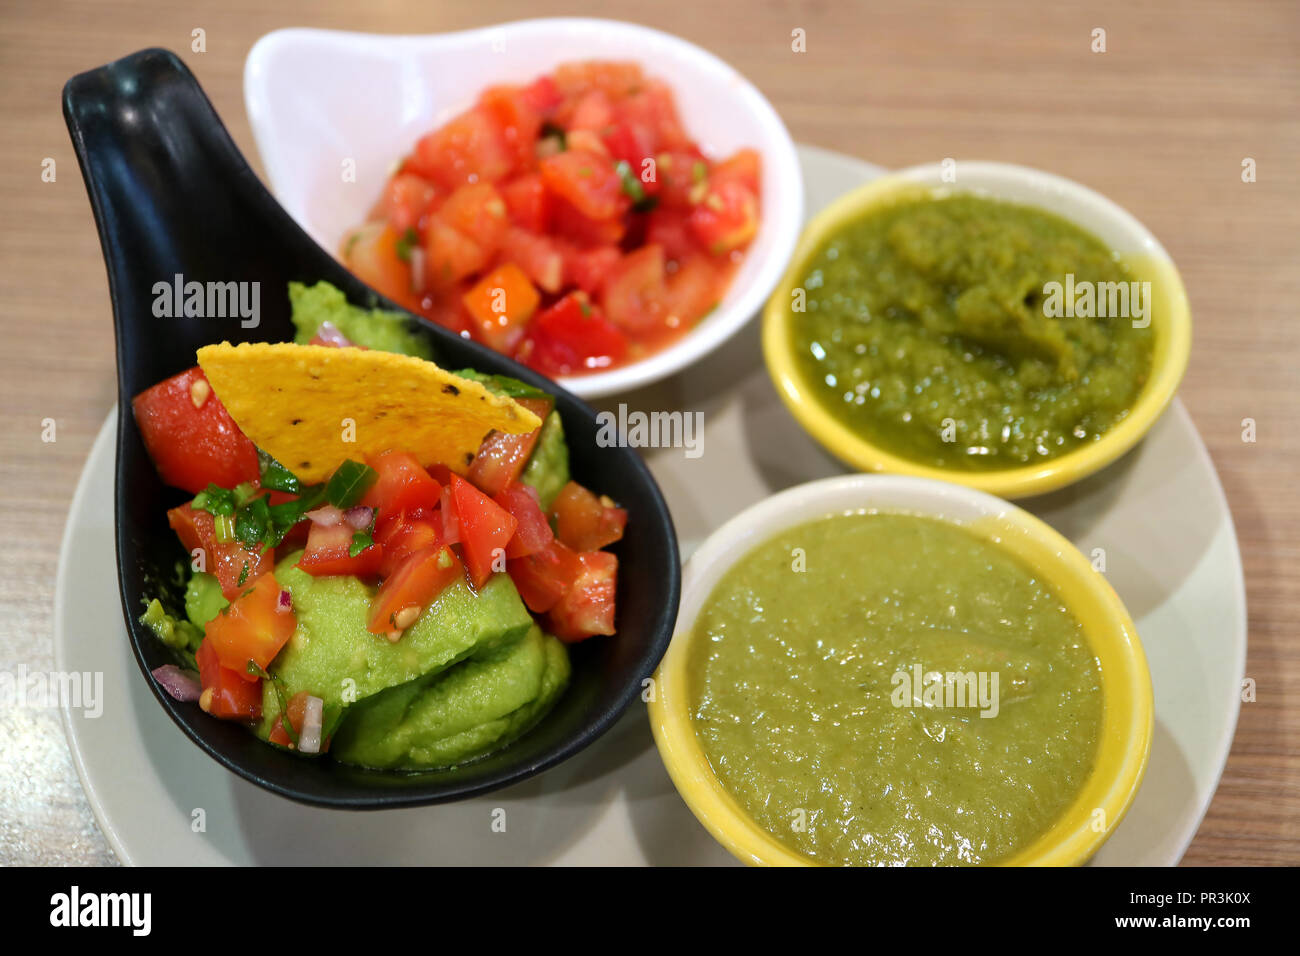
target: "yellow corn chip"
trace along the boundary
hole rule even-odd
[[[382,351],[282,343],[222,344],[199,348],[198,361],[215,393],[248,439],[307,483],[325,479],[346,459],[358,460],[391,448],[411,452],[423,465],[442,464],[462,475],[491,430],[512,434],[525,433],[540,427],[540,418],[512,399],[494,394],[478,382],[454,375],[426,360]]]

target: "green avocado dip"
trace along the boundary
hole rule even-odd
[[[1148,379],[1152,367],[1151,284],[1142,282],[1100,240],[1065,219],[1036,208],[970,195],[912,195],[871,211],[840,230],[814,255],[798,282],[806,298],[804,311],[792,311],[790,332],[800,374],[814,398],[838,420],[885,450],[928,466],[975,471],[1015,467],[1047,461],[1097,439],[1127,415]]]
[[[697,737],[719,781],[762,828],[791,849],[823,863],[857,865],[975,865],[1004,861],[1050,827],[1078,792],[1093,766],[1102,715],[1100,669],[1079,624],[1052,589],[1016,558],[971,530],[941,520],[902,513],[853,512],[797,526],[757,546],[722,577],[699,615],[687,665],[691,714]]]
[[[477,593],[462,581],[445,590],[396,644],[366,631],[366,615],[376,587],[351,576],[314,577],[297,567],[300,551],[278,561],[275,577],[291,594],[298,627],[269,670],[274,679],[263,683],[262,719],[254,730],[266,740],[280,716],[280,699],[304,690],[322,698],[326,711],[342,717],[330,751],[335,760],[373,768],[424,770],[456,765],[499,748],[526,732],[548,711],[568,682],[569,668],[565,645],[538,629],[507,575],[495,575]]]

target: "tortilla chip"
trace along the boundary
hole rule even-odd
[[[442,464],[463,475],[490,430],[513,434],[526,433],[541,426],[539,417],[512,399],[489,392],[482,384],[452,374],[423,359],[376,350],[276,343],[248,343],[235,346],[225,342],[198,349],[197,358],[214,392],[249,440],[301,479],[313,483],[325,479],[346,459],[360,460],[388,449],[402,449],[415,455],[423,465]]]

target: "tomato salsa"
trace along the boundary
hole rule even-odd
[[[575,62],[522,86],[495,86],[484,91],[472,107],[421,138],[390,177],[368,221],[345,236],[341,253],[350,270],[393,301],[552,376],[590,373],[633,362],[671,343],[714,309],[759,226],[760,159],[752,148],[722,159],[708,157],[683,129],[670,88],[629,62]]]
[[[153,672],[165,690],[216,717],[244,722],[267,742],[308,755],[330,751],[340,761],[369,767],[418,770],[463,763],[505,745],[537,723],[564,690],[570,673],[565,645],[614,632],[618,558],[606,548],[622,539],[628,512],[570,479],[567,450],[553,396],[512,379],[461,371],[462,387],[475,382],[533,412],[542,426],[517,435],[490,431],[462,475],[441,464],[424,465],[410,450],[398,447],[344,461],[325,480],[309,485],[246,438],[199,366],[157,384],[132,400],[140,435],[163,480],[192,496],[168,510],[167,519],[185,551],[189,570],[184,612],[170,612],[154,599],[141,619],[176,653],[177,663]],[[311,344],[359,349],[328,322],[319,326]]]

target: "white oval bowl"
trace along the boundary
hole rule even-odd
[[[609,371],[559,378],[560,385],[588,399],[625,391],[668,377],[709,353],[755,316],[784,271],[803,222],[803,185],[793,140],[772,106],[750,82],[715,55],[677,37],[639,25],[598,19],[550,17],[446,34],[392,36],[309,29],[277,30],[262,37],[249,52],[244,73],[246,108],[272,193],[315,240],[336,256],[344,233],[365,220],[392,168],[420,137],[472,105],[479,92],[493,84],[524,83],[570,60],[631,59],[672,87],[685,128],[708,156],[721,158],[744,146],[756,149],[762,157],[761,225],[718,308],[674,344],[644,359]],[[343,161],[355,163],[355,182],[344,182]]]

